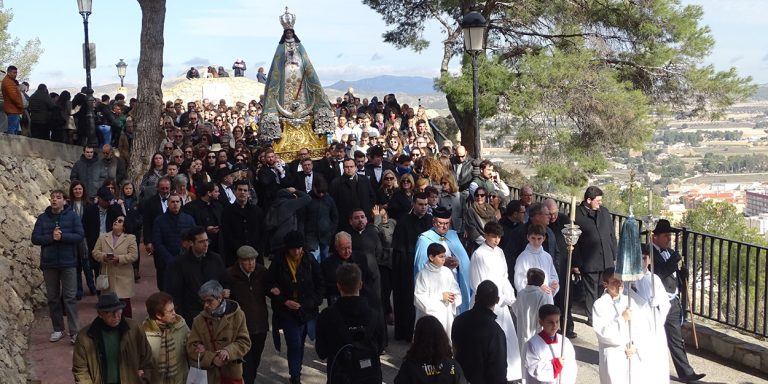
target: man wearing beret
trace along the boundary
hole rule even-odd
[[[661,219],[653,231],[652,241],[653,245],[653,270],[660,278],[667,293],[657,291],[656,295],[667,294],[671,305],[664,326],[667,338],[667,342],[672,358],[673,363],[679,378],[683,382],[692,382],[702,379],[706,374],[696,374],[686,356],[684,341],[682,337],[681,328],[683,317],[683,309],[681,304],[680,295],[685,292],[688,270],[685,266],[685,262],[677,251],[672,248],[672,233],[677,232],[666,219]],[[683,261],[683,267],[679,266],[680,261]]]

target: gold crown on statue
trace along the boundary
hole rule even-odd
[[[288,11],[288,7],[285,8],[285,13],[279,17],[281,25],[283,26],[284,30],[291,29],[295,28],[294,27],[295,22],[296,18],[295,14],[289,13]]]

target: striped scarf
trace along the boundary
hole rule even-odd
[[[170,379],[175,378],[178,374],[179,369],[178,364],[175,340],[173,336],[173,324],[158,324],[161,332],[161,339],[158,365],[158,369],[161,375],[165,379]]]

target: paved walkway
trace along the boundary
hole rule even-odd
[[[30,347],[26,357],[31,367],[31,378],[38,380],[43,384],[68,384],[73,383],[71,371],[72,354],[73,348],[66,338],[56,343],[49,343],[48,338],[51,331],[50,321],[46,309],[36,311],[36,318],[31,330]],[[706,373],[707,377],[701,383],[724,383],[755,384],[768,382],[768,378],[756,372],[746,370],[741,367],[729,367],[729,362],[723,362],[712,356],[700,355],[695,351],[689,351],[689,358],[696,371]],[[594,332],[583,323],[577,321],[575,331],[579,334],[579,338],[573,340],[579,366],[578,383],[598,383],[598,355],[596,347],[597,343]],[[257,383],[286,383],[288,376],[284,349],[282,353],[275,352],[270,335],[267,341]],[[140,321],[146,317],[144,302],[148,296],[156,291],[154,269],[151,257],[143,257],[141,265],[141,279],[136,288],[137,295],[132,300],[134,318]],[[318,359],[311,342],[307,341],[302,381],[306,384],[325,384],[325,362]],[[408,347],[405,343],[391,341],[383,358],[384,383],[393,383],[397,370]],[[81,327],[86,325],[96,317],[95,305],[96,296],[85,296],[79,303]],[[670,371],[674,378],[674,370],[670,365]]]

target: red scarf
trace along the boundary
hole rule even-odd
[[[552,362],[554,373],[554,378],[558,378],[558,377],[561,372],[563,368],[561,361],[557,358],[552,358]],[[545,343],[549,345],[557,343],[557,333],[553,338],[541,331],[538,335],[542,338]]]

